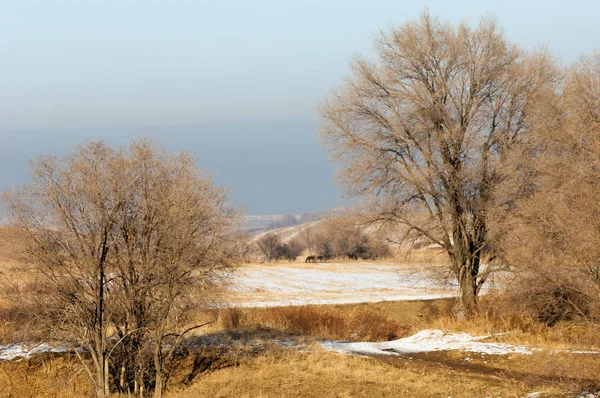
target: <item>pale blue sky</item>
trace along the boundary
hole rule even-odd
[[[393,1],[389,0],[353,1],[153,1],[149,0],[93,1],[9,0],[0,3],[0,188],[26,181],[26,159],[45,153],[65,153],[85,138],[103,138],[120,145],[140,133],[154,133],[170,150],[188,149],[200,154],[200,163],[214,173],[218,182],[231,186],[233,200],[248,204],[250,213],[277,213],[327,209],[340,203],[337,190],[330,185],[333,169],[316,142],[317,117],[314,107],[333,85],[340,83],[348,71],[348,61],[354,53],[370,54],[373,37],[379,28],[413,19],[427,6],[433,14],[452,21],[466,19],[475,24],[480,16],[494,13],[509,38],[527,48],[545,44],[566,63],[600,46],[600,1],[587,0],[559,1]]]

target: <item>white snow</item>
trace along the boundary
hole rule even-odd
[[[233,280],[234,292],[233,302],[235,306],[252,307],[317,304],[334,304],[402,300],[424,300],[456,296],[456,290],[438,284],[432,279],[423,274],[417,267],[395,264],[379,265],[365,262],[355,263],[327,263],[312,265],[301,264],[248,266],[242,268]]]
[[[364,355],[393,355],[418,353],[438,351],[455,350],[494,355],[519,354],[526,355],[531,353],[533,349],[523,346],[501,343],[481,342],[491,336],[475,336],[465,333],[449,333],[439,330],[424,330],[412,336],[392,341],[379,343],[365,342],[354,343],[334,341],[326,341],[321,343],[324,348],[347,354]]]
[[[10,361],[19,358],[23,358],[27,359],[35,355],[49,352],[54,353],[59,353],[67,351],[66,345],[54,346],[44,343],[35,345],[23,343],[19,343],[6,346],[0,346],[0,360],[5,360]]]
[[[596,398],[600,397],[600,390],[594,393],[592,392],[584,392],[576,397],[579,398]]]

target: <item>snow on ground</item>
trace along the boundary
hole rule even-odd
[[[67,347],[63,345],[53,347],[45,343],[34,345],[22,343],[4,346],[0,346],[0,360],[13,360],[19,358],[23,358],[27,359],[35,355],[48,352],[57,353],[67,352]]]
[[[295,263],[283,265],[251,265],[242,267],[234,278],[232,300],[235,306],[248,307],[258,307],[315,304],[334,304],[402,300],[423,300],[455,296],[457,291],[440,285],[420,271],[418,267],[392,263],[378,264],[366,262],[332,263],[311,264]]]
[[[501,343],[481,342],[491,336],[475,336],[465,333],[447,333],[440,330],[423,330],[412,336],[392,341],[379,343],[361,342],[354,343],[334,341],[327,341],[320,343],[324,348],[347,354],[364,355],[395,355],[420,353],[437,351],[458,350],[470,352],[494,355],[519,354],[527,355],[531,353],[533,349],[523,346]]]

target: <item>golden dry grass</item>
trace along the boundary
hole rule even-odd
[[[202,376],[189,388],[176,387],[168,394],[168,398],[187,398],[200,396],[225,397],[483,397],[488,396],[521,397],[535,388],[524,382],[496,377],[480,377],[446,368],[406,364],[395,366],[371,358],[347,356],[322,351],[304,353],[292,352],[273,355],[267,355],[252,359],[240,366],[221,370]],[[561,391],[558,386],[553,392]]]
[[[2,288],[6,288],[7,284],[27,281],[31,272],[28,265],[25,254],[27,242],[27,238],[24,233],[14,228],[0,226],[0,293]],[[2,304],[2,298],[0,294],[0,305]]]
[[[22,266],[25,264],[25,259],[24,255],[27,242],[24,234],[17,229],[0,225],[0,265],[2,270],[9,267]]]
[[[355,341],[365,340],[374,341],[383,341],[405,336],[426,327],[432,319],[444,314],[448,314],[453,304],[452,298],[428,301],[407,301],[329,305],[320,305],[262,308],[239,308],[223,309],[218,312],[219,321],[217,325],[221,330],[236,329],[268,329],[286,334],[310,336],[315,338],[348,340]]]
[[[77,398],[91,396],[92,392],[88,379],[77,359],[66,356],[51,356],[43,355],[24,361],[0,361],[0,397],[5,398],[48,398],[52,397]]]
[[[573,396],[573,393],[600,388],[597,372],[599,363],[597,358],[542,352],[530,356],[484,357],[456,352],[401,358],[381,359],[341,355],[312,346],[308,352],[292,350],[274,349],[254,358],[244,358],[233,366],[217,367],[212,371],[198,375],[189,382],[190,365],[179,370],[166,398],[219,397],[467,397],[522,397],[531,392],[543,392],[542,397],[559,396]],[[90,397],[91,391],[84,374],[80,371],[77,362],[65,357],[41,357],[28,361],[0,363],[0,397]]]
[[[348,356],[325,351],[315,344],[311,344],[308,351],[272,347],[254,357],[241,356],[223,357],[219,365],[197,375],[193,371],[194,358],[188,358],[176,372],[167,397],[184,398],[201,396],[220,397],[389,397],[405,396],[434,397],[482,397],[487,396],[520,397],[535,391],[542,391],[547,396],[565,396],[569,392],[600,389],[600,357],[596,355],[582,355],[548,350],[535,352],[531,355],[488,356],[458,352],[422,354],[406,357],[371,358]],[[346,322],[358,314],[373,312],[395,324],[416,330],[427,327],[440,326],[480,333],[488,331],[483,325],[487,321],[483,318],[466,321],[449,320],[451,300],[438,300],[431,302],[392,302],[294,308],[242,309],[236,326],[231,324],[231,310],[221,310],[218,322],[204,332],[214,334],[234,326],[239,330],[250,330],[270,327],[271,337],[279,338],[291,334],[313,335],[318,338],[333,331],[323,327],[306,326],[332,316]],[[66,397],[89,396],[90,388],[76,361],[65,357],[41,357],[30,361],[0,362],[0,397]],[[537,337],[532,331],[517,331],[499,338],[522,344],[533,341],[551,346],[543,337]],[[577,340],[579,333],[563,334],[562,346],[579,347]],[[217,314],[204,313],[203,318],[213,317]],[[576,325],[571,322],[570,327],[576,330]],[[384,323],[381,329],[390,327]]]
[[[436,329],[462,331],[477,335],[500,335],[495,337],[496,341],[546,348],[552,350],[593,350],[600,351],[600,325],[581,321],[561,321],[550,327],[511,307],[510,303],[506,304],[506,298],[501,294],[492,294],[480,298],[478,314],[469,319],[462,319],[454,317],[450,312],[431,319],[430,327]]]

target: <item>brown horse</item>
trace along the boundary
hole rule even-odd
[[[313,263],[317,261],[315,256],[308,256],[305,261],[307,263],[311,262]]]
[[[324,256],[318,256],[317,258],[317,262],[326,262],[328,259],[328,257]]]

